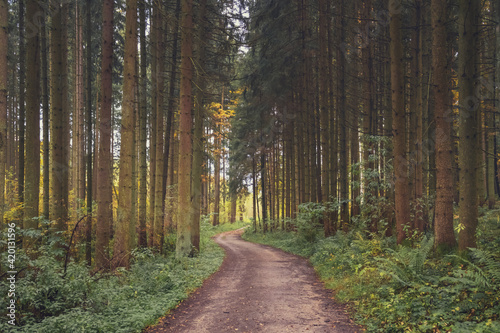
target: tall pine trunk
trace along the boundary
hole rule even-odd
[[[52,19],[51,43],[51,153],[51,165],[52,171],[50,180],[52,209],[51,210],[51,220],[56,220],[56,231],[66,231],[68,215],[67,198],[66,189],[68,174],[67,147],[70,145],[66,142],[66,130],[69,125],[65,123],[67,110],[67,67],[67,53],[64,35],[65,31],[63,16],[67,10],[63,11],[62,7],[57,7],[56,12]]]
[[[162,14],[162,7],[155,5],[154,8],[153,20],[157,21],[154,25],[156,28],[156,48],[152,56],[156,57],[156,69],[154,72],[156,75],[154,79],[156,82],[156,124],[156,146],[155,189],[154,210],[153,247],[160,251],[162,250],[163,242],[163,178],[164,157],[163,153],[164,137],[163,139],[164,125],[164,100],[165,48],[165,38],[166,32],[164,28],[165,26]]]
[[[139,8],[140,26],[140,62],[139,105],[139,192],[138,223],[138,247],[143,248],[147,247],[147,231],[146,227],[147,211],[147,131],[147,61],[146,38],[146,10],[144,1],[140,1],[138,4]]]
[[[340,216],[342,228],[346,231],[349,223],[348,194],[348,165],[347,160],[348,156],[347,145],[347,114],[346,91],[346,85],[345,81],[346,75],[346,54],[340,54],[338,63],[339,77],[339,84],[338,88],[339,94],[339,103],[338,107],[339,123],[339,143],[340,147],[339,154],[339,170],[340,176],[339,180],[340,184],[340,198],[342,201],[340,208]],[[345,32],[345,13],[346,1],[342,0],[340,6],[340,41],[341,45],[344,45],[346,41]]]
[[[113,20],[114,0],[105,0],[103,4],[102,43],[102,55],[101,88],[102,99],[100,112],[99,131],[100,135],[98,157],[97,184],[97,202],[98,208],[97,212],[95,260],[97,269],[109,269],[109,254],[110,226],[113,222],[112,199],[111,148],[111,119],[112,97],[112,71],[113,49]]]
[[[434,231],[435,235],[435,244],[439,251],[444,251],[455,246],[456,244],[453,227],[453,181],[452,164],[453,152],[451,107],[448,102],[449,87],[448,72],[448,64],[446,42],[446,3],[439,0],[432,0],[431,8],[432,36],[432,58],[433,86],[435,90],[435,109],[434,113],[436,128],[436,190],[435,213]]]
[[[19,121],[18,140],[19,144],[18,153],[18,196],[20,204],[24,202],[25,164],[25,111],[26,113],[25,97],[27,93],[25,90],[26,57],[25,44],[25,31],[24,27],[25,15],[25,0],[19,0],[18,8],[19,26]],[[23,227],[28,227],[25,223]],[[29,36],[33,38],[37,36]],[[32,64],[31,66],[36,64]]]
[[[180,137],[179,152],[178,181],[178,219],[177,232],[176,257],[184,257],[192,254],[192,224],[189,219],[191,216],[190,211],[192,208],[191,197],[191,186],[190,182],[191,170],[192,138],[191,132],[193,127],[191,111],[192,107],[192,90],[191,81],[193,77],[192,55],[193,39],[193,0],[182,0],[181,13],[182,13],[181,30],[181,73],[180,98],[179,139]]]
[[[207,0],[201,0],[200,4],[198,22],[199,43],[197,45],[197,53],[198,57],[197,61],[199,68],[197,80],[197,85],[195,101],[195,113],[193,139],[193,166],[191,178],[191,193],[193,209],[191,210],[192,216],[190,218],[192,225],[191,241],[194,247],[198,252],[200,249],[200,225],[201,203],[202,180],[203,150],[204,146],[203,139],[204,126],[203,125],[205,113],[204,104],[206,83],[205,72],[205,59],[206,55],[204,42],[207,36],[206,27],[206,18]]]
[[[130,263],[130,238],[135,236],[130,234],[130,228],[132,200],[132,160],[134,140],[134,118],[135,96],[134,89],[135,83],[137,44],[137,0],[126,0],[126,7],[125,39],[124,62],[123,100],[122,107],[121,142],[120,158],[118,207],[115,240],[113,252],[113,268],[120,267],[129,267]]]
[[[41,28],[41,66],[42,88],[43,136],[43,214],[44,218],[49,219],[50,207],[50,148],[49,135],[50,117],[49,94],[50,94],[49,87],[48,62],[48,58],[47,54],[48,52],[46,24],[46,18],[44,13],[44,24]]]
[[[480,166],[477,162],[480,149],[478,140],[479,126],[480,102],[475,94],[478,80],[478,29],[479,3],[475,0],[460,0],[459,5],[459,66],[458,70],[459,84],[459,193],[459,216],[462,229],[459,234],[459,250],[464,251],[471,247],[476,247],[476,233],[478,214],[478,186],[477,179]]]
[[[39,33],[37,29],[32,30],[27,34],[26,57],[26,70],[28,79],[26,87],[26,146],[25,159],[26,173],[24,187],[24,229],[36,229],[38,225],[37,220],[32,218],[39,216],[39,192],[40,170],[40,127],[39,123],[40,97],[40,58]],[[36,16],[42,10],[37,2],[28,2],[26,10],[26,18],[31,22],[36,22]],[[22,149],[19,153],[22,154]],[[26,240],[29,241],[27,236]]]
[[[87,184],[86,191],[87,217],[85,229],[85,250],[87,265],[90,266],[92,259],[91,255],[92,251],[92,215],[93,187],[92,168],[93,154],[92,139],[93,135],[92,130],[92,48],[91,46],[92,42],[91,33],[92,35],[91,18],[92,15],[91,10],[92,4],[91,0],[87,0],[86,9],[87,7],[86,20],[86,78],[87,82],[86,93],[86,140],[87,138],[86,147],[87,158],[86,161],[86,178]]]
[[[319,53],[320,59],[319,70],[320,116],[321,153],[322,157],[321,170],[321,198],[324,203],[328,202],[330,194],[329,188],[330,184],[330,151],[329,144],[330,146],[329,110],[330,112],[328,89],[328,41],[327,34],[329,34],[328,27],[328,9],[326,0],[321,0],[319,3]],[[330,214],[326,213],[323,217],[323,225],[325,237],[332,236],[332,230],[330,218]]]
[[[401,244],[406,237],[404,227],[410,223],[410,213],[408,181],[408,162],[406,158],[406,123],[404,99],[404,57],[402,41],[401,24],[401,11],[395,11],[391,13],[390,32],[391,41],[390,46],[391,70],[392,107],[393,121],[393,145],[395,181],[395,205],[396,217],[397,239],[398,244]],[[402,5],[401,0],[395,0],[395,8],[401,8]]]

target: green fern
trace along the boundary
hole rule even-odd
[[[498,289],[500,288],[500,258],[494,254],[490,252],[484,250],[478,249],[470,249],[473,255],[474,259],[478,261],[483,266],[483,270],[490,279],[491,283],[491,287]]]
[[[458,256],[454,255],[448,257],[458,258],[466,264],[467,269],[461,269],[453,271],[453,278],[446,279],[449,282],[462,283],[474,287],[481,287],[496,290],[500,289],[500,266],[499,259],[492,253],[481,249],[471,248],[473,261],[470,261]]]
[[[425,263],[433,246],[433,238],[429,238],[425,237],[421,242],[418,247],[414,248],[401,247],[398,251],[387,249],[386,252],[390,253],[392,257],[386,258],[383,257],[375,259],[379,262],[379,271],[383,274],[390,275],[397,281],[405,286],[412,286],[415,282],[422,283],[427,279],[424,273]]]

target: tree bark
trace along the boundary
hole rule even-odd
[[[340,184],[340,200],[342,200],[340,208],[340,218],[342,227],[345,232],[348,228],[349,223],[348,194],[348,165],[347,160],[348,156],[347,147],[347,114],[346,91],[346,85],[345,81],[346,71],[346,54],[341,53],[338,61],[339,79],[339,103],[338,107],[339,123],[339,142],[340,146],[339,155],[339,170],[340,176],[339,180]],[[340,42],[342,46],[346,41],[345,32],[345,13],[346,1],[342,0],[340,6]]]
[[[480,149],[478,140],[479,126],[480,101],[475,94],[478,80],[478,58],[477,54],[478,44],[478,30],[479,2],[474,0],[460,0],[459,5],[459,67],[458,71],[459,83],[459,191],[460,198],[459,205],[460,227],[464,229],[459,232],[459,251],[465,251],[471,247],[476,247],[476,233],[478,214],[478,186],[477,181],[478,167],[477,162]]]
[[[40,98],[40,57],[39,32],[35,26],[36,20],[36,15],[42,10],[37,2],[29,2],[26,11],[26,17],[28,21],[33,23],[27,36],[26,55],[26,71],[28,79],[26,87],[26,151],[25,155],[26,161],[26,171],[24,187],[24,221],[23,225],[25,229],[36,229],[38,226],[38,221],[32,218],[39,216],[39,193],[40,171],[40,127],[39,120]],[[30,246],[23,241],[23,245]],[[22,149],[19,154],[23,154]]]
[[[51,203],[53,208],[51,218],[56,220],[57,230],[62,231],[61,210],[59,205],[61,200],[62,191],[61,186],[61,168],[63,164],[62,157],[63,142],[62,133],[63,119],[62,115],[63,111],[62,98],[62,52],[61,39],[62,29],[60,8],[55,8],[55,14],[52,19],[50,40],[51,48],[51,118],[54,120],[50,123],[51,141],[51,180],[50,184],[51,190]]]
[[[138,235],[138,247],[143,248],[147,247],[147,231],[146,227],[147,213],[147,126],[147,120],[148,116],[147,103],[147,65],[146,32],[146,9],[144,0],[138,3],[139,8],[140,26],[140,69],[139,98],[139,180],[140,186],[139,184]]]
[[[18,14],[19,18],[19,96],[19,121],[18,140],[19,144],[18,155],[18,198],[20,203],[24,203],[25,163],[25,109],[26,111],[25,98],[26,94],[25,87],[26,58],[25,45],[25,30],[24,26],[25,18],[25,0],[19,0],[18,8],[19,12]],[[31,38],[35,38],[37,36],[30,36]]]
[[[136,72],[135,68],[137,52],[137,0],[126,0],[126,7],[124,66],[123,97],[122,110],[121,138],[122,142],[120,153],[119,186],[118,209],[115,238],[113,257],[113,268],[122,267],[128,268],[130,264],[130,238],[134,236],[130,234],[130,229],[132,198],[132,161],[134,134],[134,124],[133,119],[135,99],[134,89]]]
[[[200,226],[202,179],[203,151],[204,146],[203,137],[204,128],[203,124],[205,115],[204,102],[206,85],[205,70],[206,55],[205,48],[205,41],[207,37],[206,24],[206,16],[207,0],[201,0],[199,9],[198,26],[199,42],[197,45],[198,50],[197,55],[198,57],[197,62],[199,66],[197,80],[197,85],[195,101],[195,113],[193,139],[193,167],[191,179],[191,194],[193,206],[191,220],[192,227],[191,241],[194,248],[198,251],[200,250]]]
[[[46,26],[47,23],[46,14],[44,14],[44,23],[41,27],[41,45],[42,93],[43,131],[43,214],[44,218],[49,219],[50,207],[50,148],[49,135],[50,117],[49,94],[50,94],[49,87],[48,62],[47,51],[48,53]]]
[[[321,170],[321,198],[324,203],[329,202],[330,193],[329,189],[330,183],[330,147],[329,149],[330,141],[329,114],[330,108],[328,90],[328,40],[327,36],[329,32],[328,29],[328,9],[326,0],[319,0],[319,53],[320,68],[319,75],[320,112],[321,152],[322,157]],[[328,213],[323,216],[323,225],[325,237],[332,236],[330,216]]]
[[[110,225],[113,221],[112,200],[112,177],[110,164],[112,160],[110,147],[111,141],[112,78],[113,42],[113,22],[114,0],[105,0],[103,4],[102,43],[102,55],[101,88],[102,100],[100,114],[100,133],[98,162],[97,179],[97,203],[98,207],[97,214],[96,235],[95,260],[97,269],[109,269],[109,257]]]
[[[391,13],[390,32],[391,81],[392,99],[393,129],[393,144],[395,180],[395,203],[396,217],[397,239],[398,244],[401,244],[406,237],[404,228],[410,224],[410,212],[408,184],[408,162],[406,156],[406,122],[404,102],[404,79],[403,75],[404,65],[404,58],[401,31],[401,11],[394,11]],[[401,0],[395,0],[395,8],[401,8],[402,5]]]
[[[180,140],[179,151],[178,184],[179,195],[176,253],[176,257],[184,257],[192,254],[192,241],[191,243],[192,226],[189,219],[190,215],[190,210],[193,209],[190,196],[191,194],[191,186],[190,181],[191,171],[192,137],[191,133],[193,125],[191,112],[192,104],[192,85],[191,81],[193,77],[192,59],[193,33],[193,0],[182,0],[181,12],[182,14],[181,27],[181,69],[179,135]]]
[[[454,247],[456,244],[453,227],[453,181],[452,164],[453,152],[452,129],[452,114],[448,96],[449,93],[448,62],[446,43],[446,23],[447,19],[446,8],[446,3],[439,0],[432,0],[431,8],[432,36],[432,56],[433,88],[435,91],[435,109],[434,113],[436,128],[436,139],[435,143],[436,153],[436,191],[434,232],[435,236],[435,244],[439,251],[445,251]]]
[[[158,21],[154,25],[157,27],[156,34],[157,41],[153,56],[156,57],[156,65],[157,67],[155,71],[156,91],[156,142],[155,192],[154,209],[154,223],[153,246],[157,251],[161,252],[163,243],[163,190],[163,177],[164,157],[163,153],[164,112],[164,80],[165,68],[164,64],[165,60],[165,38],[166,32],[164,28],[165,24],[162,16],[163,8],[158,4],[152,9],[154,10],[153,19]]]

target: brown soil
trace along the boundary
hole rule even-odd
[[[228,332],[267,332],[271,333],[292,332],[360,332],[364,330],[353,323],[345,312],[345,308],[334,301],[330,292],[324,289],[322,284],[317,278],[313,269],[306,259],[269,247],[244,241],[240,237],[242,230],[219,234],[214,240],[226,250],[226,257],[219,271],[206,281],[203,286],[194,293],[155,326],[148,329],[146,333],[163,332],[215,333]]]

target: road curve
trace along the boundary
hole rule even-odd
[[[208,333],[235,332],[267,332],[271,333],[292,332],[363,332],[361,328],[352,323],[342,306],[335,303],[328,292],[317,278],[313,269],[305,259],[270,247],[244,241],[240,237],[242,230],[220,234],[214,240],[226,250],[226,257],[219,271],[206,281],[204,285],[168,315],[157,325],[148,329],[147,333],[171,332]]]

